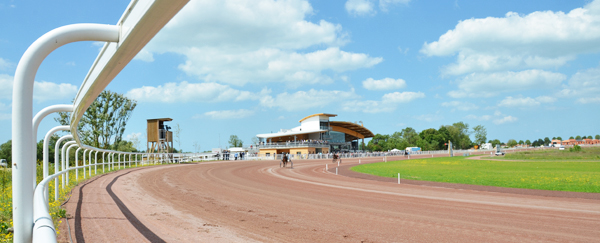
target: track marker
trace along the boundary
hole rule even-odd
[[[398,173],[398,184],[401,184],[400,177],[400,173]]]
[[[338,167],[336,167],[336,175],[338,175]]]

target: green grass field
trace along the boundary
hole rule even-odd
[[[544,162],[521,162],[486,160],[471,160],[464,157],[448,157],[444,158],[416,159],[359,165],[351,168],[353,171],[387,177],[396,177],[399,172],[402,179],[430,181],[493,186],[513,188],[521,188],[564,191],[600,193],[600,162],[559,162],[548,160]]]
[[[511,153],[506,154],[505,157],[495,157],[494,159],[522,160],[543,161],[596,161],[600,162],[600,147],[584,147],[581,151],[577,152],[570,152],[568,149],[564,150],[553,149],[529,151],[525,152]]]

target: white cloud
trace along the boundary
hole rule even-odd
[[[423,45],[421,52],[428,56],[445,56],[457,54],[457,62],[443,68],[442,73],[449,75],[458,75],[472,72],[509,70],[523,68],[541,68],[556,67],[564,65],[569,61],[575,59],[577,55],[587,53],[596,53],[600,51],[600,46],[596,43],[600,42],[600,1],[594,1],[582,8],[576,8],[569,12],[537,11],[526,15],[522,15],[512,12],[507,13],[505,17],[474,18],[461,21],[451,30],[440,36],[438,40]]]
[[[254,111],[250,110],[242,109],[238,109],[240,110],[231,110],[213,111],[205,112],[204,115],[212,119],[238,119],[248,117],[254,114]]]
[[[142,133],[140,132],[135,133],[135,132],[133,133],[131,133],[125,136],[127,137],[125,138],[127,141],[131,141],[135,138],[139,140],[137,141],[141,141],[142,135]]]
[[[71,84],[63,83],[59,84],[50,82],[42,81],[34,81],[34,88],[33,99],[38,102],[42,102],[50,100],[68,99],[70,100],[74,98],[77,92],[77,87]],[[13,83],[14,77],[9,75],[4,74],[0,74],[0,87],[2,87],[0,90],[0,99],[12,99]]]
[[[400,79],[385,78],[381,80],[375,80],[371,78],[367,78],[369,79],[363,81],[362,83],[364,88],[370,90],[388,90],[405,88],[406,87],[406,83],[404,80]]]
[[[345,8],[346,10],[350,15],[357,16],[373,15],[377,13],[375,11],[373,2],[369,0],[348,0],[345,4]]]
[[[427,122],[431,122],[441,120],[443,119],[443,116],[436,114],[423,114],[425,115],[414,116],[415,119]]]
[[[134,60],[140,60],[146,62],[153,62],[154,60],[153,54],[147,50],[146,49],[142,49],[134,58]]]
[[[11,114],[1,113],[0,114],[0,120],[10,120],[12,119],[12,115]]]
[[[234,89],[229,86],[216,83],[189,83],[185,81],[178,84],[176,83],[168,83],[156,87],[148,86],[133,89],[127,92],[125,96],[141,102],[162,102],[171,103],[202,102],[216,102],[233,101],[258,100],[261,96],[270,92],[269,90],[264,90],[259,93],[255,93]]]
[[[491,115],[484,115],[480,116],[472,115],[468,115],[464,118],[468,119],[482,121],[487,121],[493,118],[492,117]]]
[[[40,81],[35,81],[34,86],[34,92],[33,99],[37,101],[37,102],[41,102],[50,100],[63,99],[73,99],[77,93],[78,89],[75,85],[64,83],[58,84],[50,82]]]
[[[519,72],[514,72],[510,71],[493,73],[472,73],[457,81],[459,90],[456,90],[448,92],[449,96],[454,98],[473,97],[492,97],[504,92],[520,91],[534,89],[544,89],[556,87],[562,83],[566,78],[565,74],[556,73],[540,70],[526,70]]]
[[[388,11],[388,10],[391,5],[403,4],[407,4],[412,0],[379,0],[379,6],[382,11]]]
[[[300,86],[304,84],[320,84],[333,82],[332,78],[321,72],[327,70],[341,72],[373,66],[381,62],[383,58],[372,58],[365,54],[361,54],[345,52],[336,47],[331,47],[326,49],[304,54],[274,49],[261,49],[249,52],[233,53],[224,53],[221,49],[209,48],[194,48],[187,50],[188,58],[185,64],[181,64],[178,68],[205,81],[217,81],[230,84],[239,85],[250,83],[282,82],[294,87]]]
[[[425,94],[421,92],[392,92],[394,93],[389,93],[384,95],[382,98],[382,103],[407,103],[419,98],[424,98]]]
[[[377,0],[348,0],[345,4],[345,8],[348,13],[353,16],[368,16],[366,15],[373,16],[378,12],[374,8],[374,3]],[[381,11],[387,12],[392,5],[404,4],[408,4],[411,0],[379,0],[379,7]]]
[[[394,92],[383,95],[381,101],[368,100],[364,101],[358,100],[352,100],[347,102],[343,104],[343,110],[348,111],[361,111],[367,113],[373,113],[390,112],[395,110],[399,104],[407,103],[419,98],[424,98],[425,94],[421,92]]]
[[[514,122],[518,120],[519,119],[515,117],[508,115],[510,116],[501,117],[503,118],[496,119],[492,122],[497,125],[498,125],[506,123],[510,123]]]
[[[11,106],[3,103],[1,101],[0,103],[0,111],[6,110],[10,110],[11,108]]]
[[[358,98],[358,95],[355,94],[354,90],[348,91],[340,91],[334,90],[330,91],[310,89],[309,91],[298,91],[294,93],[288,93],[286,92],[278,94],[275,98],[269,95],[262,96],[260,103],[262,106],[272,108],[277,107],[283,110],[290,111],[306,110],[307,109],[317,107],[325,107],[329,106],[333,103],[346,101],[346,100]]]
[[[587,103],[582,101],[588,100],[592,100],[595,98],[600,96],[600,68],[591,68],[586,70],[580,71],[573,75],[569,80],[567,85],[565,85],[558,95],[564,97],[569,97],[580,98],[577,100],[581,103]]]
[[[453,101],[449,102],[443,102],[441,105],[445,107],[453,107],[452,111],[457,110],[465,111],[474,110],[479,108],[478,106],[472,103],[466,102],[456,101]]]
[[[512,96],[509,96],[499,102],[498,106],[509,107],[533,107],[541,105],[543,103],[552,103],[556,101],[556,98],[551,97],[547,96],[542,96],[535,98],[527,97],[523,98],[521,97],[517,97],[513,98]]]
[[[305,0],[274,1],[268,0],[245,1],[241,0],[209,0],[207,1],[192,1],[169,22],[148,45],[138,59],[151,59],[147,53],[158,53],[171,52],[180,54],[186,57],[186,62],[178,66],[181,70],[204,81],[241,85],[252,83],[282,82],[297,87],[306,84],[331,83],[334,79],[322,71],[341,72],[370,67],[382,61],[382,58],[373,58],[366,54],[345,52],[340,49],[348,40],[340,25],[321,20],[314,23],[304,19],[314,13],[311,5]],[[308,47],[316,47],[316,51],[306,52]]]
[[[14,65],[14,64],[5,59],[1,58],[0,59],[0,70],[7,70],[15,66]]]
[[[593,97],[591,98],[581,98],[577,99],[577,102],[580,103],[584,104],[593,103],[600,103],[600,97]]]

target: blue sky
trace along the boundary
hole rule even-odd
[[[236,134],[248,145],[254,135],[296,126],[301,118],[316,113],[338,114],[335,120],[361,122],[374,133],[390,134],[410,126],[419,131],[463,121],[473,127],[480,124],[487,128],[488,139],[521,140],[558,136],[586,136],[600,134],[600,44],[600,1],[459,1],[381,0],[318,1],[224,0],[198,1],[192,0],[142,51],[107,88],[139,101],[127,127],[125,135],[139,134],[144,142],[146,118],[172,117],[171,126],[180,125],[182,132],[182,146],[185,151],[194,151],[193,142],[199,143],[201,150],[227,146],[229,135]],[[14,1],[0,0],[0,128],[0,143],[11,139],[12,80],[17,63],[28,46],[40,36],[56,27],[76,23],[94,23],[115,24],[127,6],[127,1]],[[53,104],[66,104],[72,100],[100,49],[100,43],[82,42],[63,46],[48,56],[37,73],[34,98],[34,112]],[[57,123],[48,118],[41,124],[38,140]]]

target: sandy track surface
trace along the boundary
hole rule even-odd
[[[125,170],[103,176],[75,189],[66,209],[74,218],[70,220],[73,238],[81,242],[195,242],[199,241],[214,242],[465,242],[599,242],[600,236],[600,200],[565,196],[557,197],[550,195],[545,196],[408,184],[353,177],[340,167],[340,175],[335,175],[334,165],[330,161],[296,160],[294,169],[280,168],[275,161],[226,162],[160,166]],[[355,160],[343,160],[342,167],[359,163]],[[362,163],[379,162],[382,158],[362,159]],[[66,228],[62,227],[62,241],[66,240]],[[329,161],[329,172],[324,168]]]

